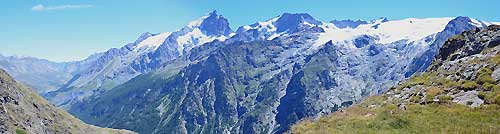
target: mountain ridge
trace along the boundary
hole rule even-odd
[[[428,35],[424,34],[416,40],[403,39],[385,44],[378,42],[381,37],[377,35],[368,35],[356,36],[346,41],[330,41],[322,43],[317,41],[319,35],[325,32],[325,27],[311,25],[303,25],[302,30],[285,30],[280,33],[274,31],[278,29],[274,24],[280,17],[276,17],[267,21],[239,28],[234,36],[223,41],[215,41],[196,47],[168,64],[158,72],[145,73],[138,78],[108,92],[77,103],[69,111],[87,122],[101,126],[128,128],[141,133],[160,133],[164,132],[197,133],[217,132],[222,133],[283,133],[295,122],[307,117],[318,117],[348,106],[360,101],[368,95],[381,93],[401,79],[405,78],[406,66],[426,51],[434,48],[429,44],[437,43],[454,34],[445,34],[437,36],[453,18],[447,19],[438,25],[443,28]],[[450,28],[458,31],[467,29],[472,20],[458,20],[465,24]],[[371,25],[364,27],[376,30],[385,27],[381,24],[376,28]],[[417,19],[399,21],[407,23],[417,22]],[[154,81],[152,85],[144,85],[143,81]],[[286,112],[284,107],[291,107],[296,109]],[[195,55],[197,60],[186,60]],[[129,118],[122,118],[126,115],[134,115]],[[213,48],[207,52],[202,48]],[[295,85],[291,84],[291,80],[299,83]],[[114,107],[103,107],[112,103]],[[136,98],[130,100],[119,98]],[[139,119],[132,117],[149,117]],[[391,23],[379,21],[377,23]],[[115,122],[128,122],[123,124]],[[169,68],[175,66],[181,68]]]

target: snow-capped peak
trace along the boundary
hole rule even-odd
[[[173,33],[171,39],[176,41],[177,49],[178,53],[182,55],[184,51],[188,51],[193,48],[202,44],[216,40],[224,41],[231,36],[234,35],[233,32],[229,26],[228,20],[221,15],[218,15],[215,10],[207,15],[202,17],[201,18],[191,22],[185,27]]]
[[[294,33],[309,29],[313,27],[317,27],[324,23],[315,19],[308,14],[304,13],[298,13],[294,14],[288,13],[283,14],[273,18],[266,21],[254,23],[255,24],[240,27],[237,31],[237,33],[253,32],[257,31],[259,34],[257,38],[260,39],[264,39],[271,40],[277,37]]]
[[[274,23],[279,19],[279,15],[278,17],[275,17],[269,20],[262,22],[258,22],[252,25],[248,26],[247,25],[245,29],[268,29],[265,31],[272,32],[276,32],[276,26],[275,28]]]
[[[255,38],[260,39],[265,39],[270,40],[275,37],[279,36],[281,35],[276,32],[277,30],[276,26],[274,24],[279,18],[281,16],[278,16],[271,19],[264,21],[257,22],[253,24],[239,27],[237,31],[235,32],[238,34],[247,34],[250,36],[255,36]],[[260,35],[255,35],[254,33],[258,34]]]
[[[150,34],[144,39],[139,42],[134,48],[135,51],[143,50],[147,49],[148,50],[156,50],[165,40],[171,33],[172,32],[164,32],[166,33],[162,33],[154,35]],[[140,36],[140,38],[144,37],[144,34]]]

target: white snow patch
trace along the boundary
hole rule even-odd
[[[244,26],[242,27],[246,30],[245,31],[252,29],[255,29],[259,31],[266,32],[276,32],[277,28],[274,25],[274,24],[279,18],[280,17],[275,17],[275,18],[262,22],[257,22],[257,25],[252,27],[252,26]]]
[[[276,37],[282,36],[284,34],[280,33],[276,33],[277,29],[275,25],[274,24],[279,18],[281,16],[278,16],[276,17],[263,22],[257,22],[255,26],[251,26],[249,25],[243,26],[244,31],[252,30],[253,29],[263,33],[267,33],[263,36],[259,38],[270,40],[271,40]]]
[[[215,38],[219,41],[224,41],[228,38],[225,36],[222,36]]]
[[[470,19],[472,23],[470,23],[476,27],[482,27],[482,23],[479,21],[475,19],[471,18]]]
[[[219,41],[224,41],[228,38],[224,36],[214,37],[208,36],[202,33],[202,32],[199,28],[195,28],[190,32],[187,33],[182,36],[180,36],[177,38],[178,48],[177,46],[178,52],[180,52],[182,54],[184,50],[188,51],[193,48],[197,46],[201,45],[205,43],[213,41],[216,39],[221,40]]]
[[[242,27],[244,28],[243,29],[246,31],[251,29],[253,28],[247,25]]]
[[[306,21],[304,21],[303,24],[311,27],[317,26]]]
[[[273,33],[272,35],[267,38],[267,40],[271,40],[277,37],[281,36],[281,34]]]
[[[500,25],[500,22],[491,22],[491,24]]]

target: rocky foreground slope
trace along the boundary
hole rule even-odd
[[[91,133],[100,134],[131,134],[134,132],[123,130],[119,130],[104,128],[88,125],[70,115],[70,114],[50,104],[45,100],[30,89],[13,80],[4,70],[0,70],[0,133],[5,134],[63,134],[67,133],[80,134],[87,134]]]
[[[299,134],[306,133],[500,133],[500,88],[499,83],[500,77],[500,26],[492,25],[484,29],[474,29],[451,38],[443,45],[432,64],[425,73],[413,77],[392,88],[382,95],[373,96],[364,101],[349,108],[336,112],[329,116],[320,118],[316,120],[304,120],[294,126],[291,132]]]

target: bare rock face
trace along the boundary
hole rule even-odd
[[[454,95],[453,98],[453,102],[464,105],[468,105],[472,107],[477,107],[483,104],[484,102],[483,100],[478,97],[478,91],[469,91],[465,92],[463,91],[459,93]]]
[[[30,89],[25,86],[18,83],[14,80],[4,71],[0,69],[0,133],[7,134],[22,133],[37,134],[70,133],[80,133],[78,134],[92,133],[127,134],[131,134],[134,132],[123,130],[117,130],[97,127],[86,124],[60,109],[55,107],[49,103]]]

